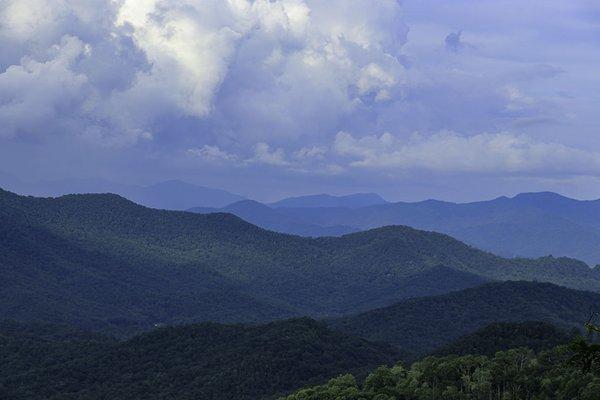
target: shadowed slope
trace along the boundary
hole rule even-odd
[[[439,296],[410,299],[391,306],[366,312],[358,315],[333,320],[329,323],[333,328],[372,340],[383,341],[396,345],[403,351],[417,356],[425,354],[489,324],[496,322],[520,322],[536,320],[553,323],[566,328],[579,327],[589,318],[589,311],[600,309],[600,294],[574,290],[546,283],[524,282],[492,283]]]
[[[79,399],[148,400],[155,399],[252,400],[270,398],[308,384],[322,383],[331,377],[346,371],[361,373],[380,364],[395,362],[400,356],[391,346],[373,343],[328,329],[324,324],[308,319],[297,319],[257,326],[223,325],[208,323],[158,329],[122,342],[85,338],[66,341],[59,336],[54,340],[47,340],[49,327],[42,327],[43,338],[34,337],[35,330],[25,326],[21,328],[28,334],[23,336],[14,326],[9,332],[0,325],[0,390],[0,395],[13,400],[59,398]]]

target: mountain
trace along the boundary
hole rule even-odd
[[[0,184],[16,192],[39,196],[59,196],[72,193],[116,193],[139,204],[158,209],[185,210],[202,213],[229,212],[263,228],[279,232],[311,237],[334,236],[391,225],[404,225],[447,234],[476,247],[506,257],[539,257],[550,255],[580,259],[592,265],[600,263],[600,200],[583,201],[568,198],[552,192],[522,193],[512,198],[502,197],[492,200],[467,203],[455,203],[432,200],[410,203],[388,203],[377,194],[369,193],[344,196],[318,195],[291,197],[268,205],[247,201],[241,196],[221,190],[198,186],[178,181],[168,181],[149,186],[125,185],[99,179],[75,179],[29,183],[22,182],[7,174],[0,174]]]
[[[577,260],[557,258],[509,260],[472,248],[446,235],[399,226],[386,227],[339,237],[305,238],[263,230],[230,214],[217,213],[206,215],[146,208],[116,195],[71,195],[58,198],[40,198],[20,196],[0,190],[0,293],[0,317],[21,320],[54,322],[127,336],[158,324],[174,324],[209,320],[219,322],[257,322],[296,316],[330,317],[359,312],[392,304],[407,297],[442,293],[479,284],[484,280],[503,280],[518,279],[547,281],[576,288],[600,291],[600,278],[596,272]]]
[[[121,342],[71,333],[67,336],[63,327],[56,328],[57,334],[51,335],[52,327],[37,325],[33,327],[13,323],[0,325],[0,397],[8,399],[111,399],[116,400],[153,399],[254,400],[272,398],[308,384],[323,383],[329,378],[343,372],[363,373],[381,364],[395,362],[400,356],[390,345],[373,343],[328,329],[325,324],[308,319],[297,319],[256,326],[226,325],[208,323],[157,329]]]
[[[11,174],[0,171],[0,187],[5,188],[14,192],[21,192],[23,183],[22,181],[15,176]]]
[[[242,200],[244,197],[221,190],[199,186],[175,180],[171,180],[134,190],[126,197],[137,203],[153,208],[175,210],[185,210],[195,206],[215,207],[219,207]]]
[[[457,270],[443,265],[439,265],[408,277],[401,282],[396,289],[398,294],[398,299],[402,299],[437,295],[478,286],[489,282],[490,279],[471,273]]]
[[[564,328],[579,328],[589,319],[591,310],[600,310],[600,294],[570,289],[547,283],[527,282],[512,282],[490,283],[480,286],[438,296],[409,299],[387,307],[330,321],[330,326],[335,329],[372,340],[383,341],[396,345],[404,352],[417,356],[423,355],[454,341],[463,335],[469,334],[489,324],[499,322],[522,322],[536,320],[555,324]]]
[[[286,207],[297,208],[310,208],[321,207],[325,208],[336,207],[351,208],[349,209],[364,207],[374,205],[387,204],[387,201],[377,194],[373,193],[361,193],[357,194],[354,194],[342,196],[334,196],[326,194],[312,195],[286,198],[270,204],[269,205],[274,208]]]
[[[501,197],[492,200],[467,203],[455,203],[433,200],[410,203],[405,202],[389,203],[376,194],[368,193],[344,196],[314,195],[288,198],[266,205],[255,202],[244,203],[242,196],[219,190],[176,181],[167,181],[150,186],[124,185],[100,179],[70,179],[58,181],[23,182],[8,174],[0,174],[0,185],[23,194],[54,197],[74,193],[116,193],[139,204],[158,209],[185,210],[202,213],[217,212],[230,212],[258,226],[279,232],[311,237],[334,236],[391,225],[404,225],[447,234],[476,247],[506,257],[539,257],[550,255],[580,259],[591,265],[600,264],[600,200],[582,201],[568,198],[552,192],[522,193],[511,198]],[[228,209],[231,203],[241,203]]]
[[[327,227],[321,226],[304,221],[302,219],[289,216],[261,203],[251,200],[244,200],[219,208],[195,207],[187,211],[204,214],[220,212],[233,214],[249,222],[262,228],[278,232],[287,233],[302,236],[314,237],[325,236],[338,236],[357,231],[357,229],[343,226],[335,226]]]
[[[596,227],[600,225],[600,200],[588,200],[584,201],[572,199],[553,192],[539,192],[537,193],[521,193],[514,197],[513,201],[523,206],[527,206],[544,210],[545,212],[558,215],[582,225]]]
[[[466,355],[471,354],[492,356],[499,351],[504,351],[515,348],[528,348],[538,352],[542,350],[548,350],[560,345],[568,344],[574,335],[570,334],[550,323],[535,321],[525,322],[502,322],[490,324],[472,333],[465,335],[435,351],[433,354],[438,356],[453,355]]]
[[[130,239],[125,232],[94,232],[94,223],[70,224],[61,216],[61,212],[71,213],[76,220],[78,203],[69,200],[86,198],[91,201],[86,211],[93,217],[99,205],[93,205],[93,200],[105,200],[101,207],[107,212],[97,218],[106,218],[106,224],[118,224],[119,214],[129,206],[142,211],[164,213],[144,208],[112,195],[86,195],[50,200],[45,205],[57,205],[57,209],[45,208],[46,214],[41,221],[34,208],[18,208],[21,198],[12,196],[13,204],[4,195],[0,213],[0,290],[3,294],[0,304],[0,317],[5,318],[73,324],[86,329],[107,331],[125,334],[147,329],[161,322],[180,323],[189,320],[213,320],[227,322],[251,322],[282,318],[297,314],[284,306],[280,306],[244,291],[238,282],[230,280],[200,263],[186,260],[183,250],[177,254],[168,254],[169,249],[144,243],[143,233],[135,239]],[[219,224],[219,220],[228,216],[218,215],[205,222]],[[72,207],[61,207],[58,203],[65,201]],[[156,229],[160,231],[160,225],[155,219]],[[230,221],[234,230],[236,221]]]
[[[102,179],[69,179],[50,181],[27,182],[19,181],[7,175],[0,175],[0,187],[4,186],[19,193],[31,195],[56,197],[71,194],[108,193],[118,194],[141,205],[158,209],[183,210],[193,207],[222,207],[231,203],[243,200],[243,197],[223,190],[210,188],[175,180],[167,181],[148,186],[122,184]]]
[[[538,257],[551,254],[581,259],[591,264],[600,263],[600,200],[587,201],[573,200],[548,191],[541,193],[523,193],[512,198],[502,197],[493,200],[468,203],[454,203],[431,200],[413,203],[398,202],[351,209],[341,207],[335,208],[328,207],[314,208],[288,207],[280,208],[279,211],[293,217],[321,226],[343,225],[362,230],[389,225],[406,225],[419,229],[430,230],[448,234],[476,247],[508,257]]]

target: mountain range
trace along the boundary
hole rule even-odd
[[[21,194],[48,197],[57,197],[69,194],[111,193],[117,194],[137,203],[145,206],[159,209],[182,210],[197,206],[214,207],[221,207],[244,199],[244,197],[227,191],[188,183],[176,180],[166,181],[147,186],[122,184],[102,179],[68,179],[49,181],[26,182],[6,174],[0,174],[0,186]]]
[[[268,206],[246,200],[227,206],[228,212],[195,213],[148,208],[114,194],[85,194],[46,198],[22,196],[0,189],[0,317],[15,320],[0,322],[0,398],[23,399],[193,399],[273,399],[307,385],[320,384],[340,373],[352,373],[361,378],[376,365],[415,361],[429,354],[489,354],[489,360],[483,356],[428,357],[412,365],[407,375],[403,367],[378,368],[364,380],[365,398],[379,399],[389,387],[400,388],[388,378],[405,379],[402,389],[414,394],[432,386],[426,380],[410,387],[409,380],[424,376],[421,371],[438,371],[481,363],[490,373],[524,359],[558,370],[550,374],[574,374],[563,366],[552,364],[561,349],[537,355],[526,349],[495,353],[518,345],[540,350],[564,343],[600,305],[600,268],[566,257],[504,258],[475,248],[444,234],[395,225],[336,236],[306,237],[264,230],[231,213],[261,209],[274,227],[281,221],[297,224],[289,210],[344,210],[353,212],[392,204],[352,208],[335,206],[315,207],[314,197],[302,208]],[[346,375],[320,389],[319,400],[348,384],[348,395],[358,393],[352,376]],[[526,375],[546,382],[547,377],[537,370]],[[308,222],[307,230],[320,226]],[[295,318],[306,315],[321,319]]]
[[[468,203],[455,203],[433,200],[410,203],[404,202],[372,204],[365,206],[333,206],[331,201],[316,202],[282,201],[267,206],[254,203],[250,205],[232,204],[223,209],[214,210],[190,209],[196,212],[231,212],[259,226],[281,232],[311,236],[345,234],[390,225],[404,225],[419,229],[445,233],[474,246],[507,257],[539,257],[549,255],[577,258],[592,265],[600,263],[600,200],[583,201],[572,199],[550,192],[524,193],[511,198],[501,197],[493,200]]]
[[[417,202],[388,202],[375,193],[362,193],[339,196],[320,194],[285,198],[275,202],[263,204],[226,191],[174,180],[162,182],[149,186],[121,184],[101,179],[68,179],[57,181],[24,182],[10,175],[0,173],[0,186],[22,194],[54,197],[74,193],[114,193],[147,207],[172,210],[187,210],[198,213],[226,212],[234,214],[253,224],[273,231],[309,237],[338,236],[389,225],[404,225],[419,229],[445,233],[476,247],[506,257],[539,257],[550,255],[577,258],[591,265],[600,264],[600,200],[574,200],[552,192],[522,193],[511,198],[501,197],[492,200],[463,203],[429,200]]]
[[[330,317],[366,311],[411,297],[445,293],[477,285],[490,280],[534,280],[551,282],[578,289],[600,291],[600,272],[577,260],[551,257],[536,259],[506,259],[479,250],[443,234],[421,231],[403,226],[392,226],[336,237],[306,238],[268,231],[254,226],[231,214],[216,213],[206,215],[146,208],[116,195],[102,194],[72,195],[55,198],[34,198],[0,190],[0,315],[7,318],[69,324],[89,329],[127,335],[150,328],[156,324],[172,324],[199,321],[232,322],[259,322],[296,316]]]
[[[57,197],[70,194],[97,194],[108,193],[117,194],[137,203],[151,208],[175,210],[184,210],[192,208],[218,208],[246,200],[244,196],[219,189],[194,184],[178,180],[167,180],[150,185],[130,184],[125,184],[99,178],[28,181],[24,181],[14,176],[0,171],[0,187],[20,194],[47,197]],[[359,193],[341,196],[334,196],[326,194],[301,196],[285,198],[269,204],[268,207],[333,207],[356,208],[379,204],[387,204],[385,200],[375,193]],[[332,235],[346,233],[346,231],[331,231]]]

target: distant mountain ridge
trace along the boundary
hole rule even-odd
[[[405,226],[392,226],[336,237],[306,238],[268,231],[254,226],[231,214],[217,213],[203,215],[186,212],[159,210],[143,207],[116,195],[71,195],[58,198],[36,198],[0,191],[0,310],[0,317],[70,324],[85,328],[127,335],[147,329],[157,323],[171,324],[210,320],[221,322],[258,322],[303,315],[326,317],[359,312],[388,305],[408,297],[445,293],[480,284],[485,281],[518,279],[546,281],[580,289],[600,291],[600,274],[579,261],[566,258],[506,259],[475,249],[446,235],[416,230]]]
[[[176,210],[185,210],[191,207],[198,206],[200,201],[202,205],[216,207],[226,205],[234,202],[244,200],[242,196],[228,192],[224,190],[195,185],[180,181],[175,180],[171,180],[134,190],[130,193],[130,197],[126,196],[135,202],[152,208]]]
[[[42,181],[31,183],[21,181],[7,174],[0,174],[0,187],[5,186],[14,192],[29,195],[48,197],[57,197],[70,194],[114,193],[145,206],[159,209],[180,210],[201,206],[208,207],[221,207],[244,199],[244,197],[224,190],[200,186],[177,180],[169,180],[147,186],[122,184],[102,179],[70,179],[51,181]]]
[[[331,207],[354,208],[358,208],[375,205],[385,204],[389,203],[376,193],[359,193],[341,196],[335,196],[327,194],[310,195],[286,198],[267,205],[276,208],[286,207],[299,208],[311,208],[322,207],[327,208]]]
[[[371,229],[389,225],[401,225],[448,234],[476,247],[508,257],[539,257],[552,254],[580,259],[592,265],[600,263],[600,200],[580,201],[549,192],[520,194],[511,198],[501,197],[493,200],[468,203],[455,203],[433,200],[410,203],[403,202],[375,204],[360,207],[334,206],[330,203],[320,206],[313,202],[309,207],[293,201],[276,203],[272,206],[281,220],[296,221],[314,225],[309,237],[319,233],[319,227],[343,227],[347,232]],[[273,222],[266,223],[257,215],[248,210],[244,213],[231,212],[266,229],[275,226]],[[303,234],[296,224],[283,224],[276,229],[282,232]]]
[[[243,200],[220,208],[196,207],[188,209],[188,211],[203,214],[219,212],[230,213],[235,215],[253,224],[272,231],[302,236],[314,237],[327,236],[340,236],[348,233],[357,232],[358,229],[340,225],[336,226],[322,226],[308,222],[300,218],[283,213],[276,209],[252,200]]]
[[[311,237],[342,235],[389,225],[401,225],[448,234],[471,245],[507,257],[541,257],[549,254],[580,259],[591,265],[600,264],[600,200],[575,200],[552,192],[522,193],[511,198],[504,196],[491,200],[466,203],[455,203],[436,200],[391,203],[374,193],[362,193],[340,196],[322,194],[286,198],[270,204],[262,204],[228,192],[178,181],[168,181],[149,186],[123,185],[99,179],[88,179],[39,182],[35,185],[25,184],[9,174],[0,174],[0,187],[4,184],[13,191],[29,195],[56,196],[74,193],[116,193],[139,204],[158,209],[187,210],[199,213],[224,212],[232,213],[263,228],[279,232]]]

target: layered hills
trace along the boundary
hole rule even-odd
[[[199,321],[234,322],[258,322],[303,315],[330,317],[383,307],[409,297],[438,294],[480,284],[490,280],[531,280],[546,281],[580,289],[600,291],[600,274],[577,260],[550,257],[539,259],[506,259],[476,249],[445,235],[401,226],[391,226],[337,237],[307,238],[272,232],[254,226],[230,214],[218,213],[206,215],[146,208],[116,195],[72,195],[55,198],[34,198],[1,191],[0,197],[0,315],[6,318],[65,323],[85,328],[127,335],[161,324],[169,324]]]
[[[269,212],[263,208],[259,213],[248,209],[239,212],[233,207],[227,210],[259,226],[284,232],[312,236],[318,236],[323,234],[336,235],[335,231],[323,232],[318,228],[343,227],[338,234],[375,228],[388,225],[406,225],[414,228],[445,233],[474,246],[507,257],[537,257],[550,255],[571,257],[580,259],[592,265],[600,263],[600,200],[583,201],[572,199],[550,192],[524,193],[511,198],[501,197],[492,200],[467,203],[455,203],[433,200],[410,203],[406,202],[387,203],[383,201],[366,204],[348,202],[318,201],[319,196],[308,197],[313,201],[284,200],[270,204],[270,218],[263,218]],[[309,224],[313,227],[309,230],[300,227],[300,221],[302,226]],[[282,222],[278,225],[273,222],[273,218]]]

